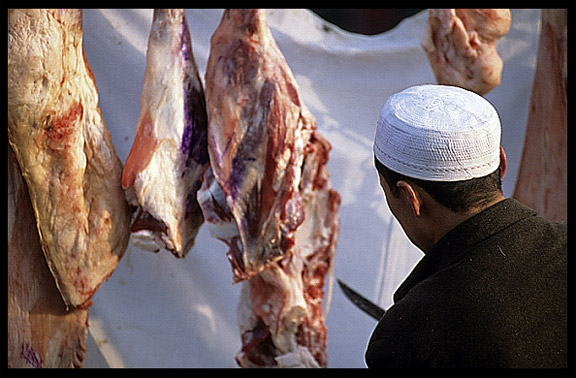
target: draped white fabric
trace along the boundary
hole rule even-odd
[[[391,306],[393,293],[422,255],[408,240],[388,209],[373,166],[372,143],[380,109],[389,95],[412,85],[436,82],[418,38],[427,20],[427,12],[421,12],[405,20],[388,32],[373,36],[348,33],[326,22],[308,10],[269,10],[268,23],[298,82],[304,102],[316,117],[319,130],[332,144],[329,166],[332,184],[342,197],[340,234],[333,274],[385,308]],[[236,323],[236,309],[240,287],[232,284],[232,273],[226,257],[227,245],[212,238],[203,226],[194,247],[184,259],[177,259],[167,252],[155,254],[130,246],[115,272],[94,296],[90,314],[90,331],[97,344],[89,344],[86,366],[139,367],[236,367],[234,357],[241,345]],[[94,74],[100,97],[100,105],[119,157],[125,161],[133,141],[140,109],[140,98],[145,70],[147,41],[152,18],[152,10],[112,10],[86,9],[84,13],[84,40],[85,54]],[[513,9],[511,31],[497,44],[504,66],[501,85],[485,96],[500,113],[503,131],[502,143],[509,160],[504,186],[505,196],[512,195],[522,150],[537,51],[541,11]],[[329,367],[365,367],[364,354],[367,343],[376,322],[353,306],[334,285],[331,305],[327,317]],[[210,48],[210,37],[220,21],[222,9],[186,10],[192,39],[194,56],[203,78]],[[106,362],[97,359],[98,348]]]

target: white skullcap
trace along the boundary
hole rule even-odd
[[[422,85],[412,87],[391,96],[382,109],[377,125],[373,149],[376,158],[386,167],[405,176],[431,181],[460,181],[485,176],[493,172],[498,168],[500,160],[500,144],[501,128],[498,114],[491,104],[482,97],[470,91],[457,87],[442,85]]]

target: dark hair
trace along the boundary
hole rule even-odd
[[[424,190],[437,202],[455,212],[466,212],[476,207],[483,207],[489,203],[502,193],[500,175],[501,169],[500,165],[493,173],[483,177],[466,180],[450,182],[442,182],[422,180],[402,175],[389,169],[381,163],[375,158],[375,164],[377,171],[383,176],[395,198],[399,196],[399,190],[396,185],[399,180],[415,183]]]

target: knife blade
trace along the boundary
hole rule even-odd
[[[379,321],[385,313],[385,310],[380,307],[363,296],[338,279],[337,280],[338,284],[345,295],[351,302],[367,314]]]

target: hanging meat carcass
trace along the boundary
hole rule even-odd
[[[509,9],[430,9],[427,25],[421,36],[421,44],[427,55],[431,67],[438,83],[459,86],[482,95],[487,93],[500,84],[503,63],[497,52],[496,45],[497,40],[508,33],[511,22],[511,15]]]
[[[220,24],[211,39],[211,49],[206,74],[206,98],[208,110],[208,140],[211,168],[206,171],[198,199],[213,235],[227,244],[235,282],[244,281],[238,311],[238,321],[243,347],[235,360],[244,367],[326,366],[326,331],[322,309],[325,276],[330,270],[335,252],[339,225],[339,195],[331,188],[326,164],[331,146],[317,131],[314,118],[302,103],[294,77],[268,29],[265,10],[225,10]]]
[[[195,196],[200,186],[202,170],[208,165],[208,155],[206,143],[207,119],[204,92],[193,55],[190,35],[183,9],[155,9],[148,43],[146,72],[141,101],[141,110],[137,132],[123,171],[122,186],[126,189],[129,203],[136,208],[131,226],[133,244],[143,249],[156,252],[162,249],[170,250],[176,257],[184,257],[193,245],[199,229],[203,222],[202,212]]]
[[[538,52],[522,157],[514,193],[514,198],[536,210],[539,215],[552,221],[567,221],[568,199],[567,181],[568,147],[567,128],[568,118],[567,79],[567,11],[560,9],[543,9],[541,19],[541,28]]]
[[[27,189],[11,147],[8,146],[8,267],[7,271],[8,301],[8,324],[7,328],[8,338],[8,367],[14,368],[27,367],[35,368],[44,367],[81,367],[86,353],[86,340],[88,324],[88,308],[67,309],[61,297],[43,254],[33,209]]]
[[[75,9],[11,9],[8,13],[8,275],[8,367],[81,367],[84,361],[90,299],[99,286],[111,275],[125,250],[129,239],[129,218],[128,209],[120,183],[122,165],[116,154],[98,106],[98,95],[94,79],[83,53],[82,40],[82,11]]]
[[[129,239],[129,211],[120,182],[123,165],[117,156],[98,106],[98,95],[94,79],[83,53],[82,38],[82,11],[69,9],[51,10],[15,9],[8,12],[8,138],[28,187],[43,251],[62,297],[67,306],[89,306],[91,297],[101,284],[111,275],[125,250]]]

